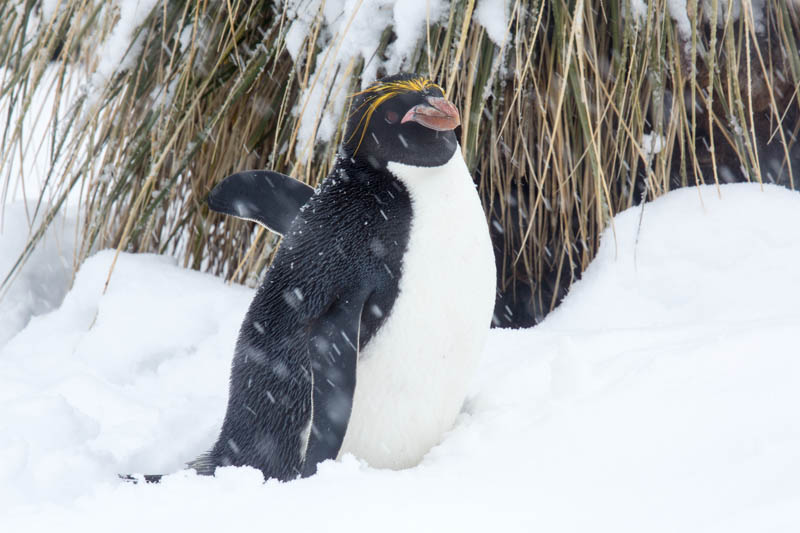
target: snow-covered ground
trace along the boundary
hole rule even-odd
[[[720,188],[682,189],[646,205],[640,227],[638,208],[621,213],[604,236],[597,258],[561,306],[535,329],[493,331],[471,394],[454,429],[416,468],[400,471],[376,470],[351,457],[323,464],[317,476],[287,483],[263,482],[260,472],[247,468],[222,468],[214,479],[182,472],[166,477],[161,485],[131,485],[117,481],[117,472],[173,472],[212,444],[225,409],[229,364],[237,330],[253,291],[177,267],[169,258],[121,254],[105,295],[102,291],[114,252],[102,251],[86,261],[62,303],[57,298],[67,279],[23,274],[16,289],[0,305],[4,324],[20,330],[0,347],[0,530],[5,532],[50,531],[514,531],[759,532],[800,530],[800,283],[796,274],[800,259],[800,194],[778,188],[741,184]],[[8,210],[0,247],[3,265],[20,245],[14,229],[25,230],[20,208]],[[53,292],[55,310],[27,319],[45,309],[14,303],[42,287]],[[27,268],[46,273],[59,254],[42,253]]]

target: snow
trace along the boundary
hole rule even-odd
[[[52,64],[45,67],[39,85],[27,94],[30,98],[29,110],[22,118],[20,143],[7,142],[5,147],[0,146],[0,190],[2,194],[0,204],[37,196],[47,180],[51,167],[59,168],[64,161],[59,161],[53,166],[52,137],[52,115],[58,113],[58,124],[63,128],[81,94],[80,77],[74,70],[65,74],[63,85],[59,94],[59,65]],[[8,122],[13,125],[9,129],[9,137],[19,124],[20,112],[24,104],[20,98],[11,109],[11,98],[0,98],[0,118],[4,125]],[[0,83],[9,79],[12,75],[12,71],[0,68]],[[53,173],[58,177],[58,169]],[[53,177],[51,181],[59,181]],[[6,153],[1,153],[4,148]]]
[[[743,2],[740,0],[716,0],[717,4],[716,23],[719,28],[723,28],[727,23],[729,17],[732,23],[738,21],[742,16],[743,10],[747,12],[745,16],[753,21],[756,30],[760,33],[765,30],[764,19],[766,12],[766,0],[750,0]],[[711,21],[714,14],[713,8],[714,0],[702,0],[706,20]]]
[[[359,58],[365,62],[363,76],[366,85],[375,79],[378,66],[375,56],[383,29],[389,25],[392,17],[391,2],[387,0],[335,0],[323,2],[319,0],[299,1],[289,4],[304,4],[295,6],[298,13],[303,9],[304,14],[295,20],[288,30],[287,45],[294,60],[298,61],[304,40],[311,33],[315,15],[321,10],[323,25],[316,42],[320,47],[308,86],[303,92],[293,112],[302,118],[299,126],[295,153],[297,158],[304,161],[311,159],[313,145],[317,142],[329,142],[333,139],[339,119],[344,111],[349,89],[349,73]]]
[[[660,135],[652,133],[643,134],[640,144],[644,153],[649,155],[659,153],[665,145],[665,138]]]
[[[687,0],[667,0],[667,7],[672,18],[674,20],[679,33],[684,42],[690,41],[691,37],[691,23],[689,19]]]
[[[66,293],[72,271],[75,221],[58,214],[38,247],[33,252],[31,258],[15,278],[14,282],[6,292],[0,294],[0,347],[27,325],[31,317],[48,312],[59,306]],[[18,201],[2,207],[3,216],[0,225],[0,281],[6,277],[24,250],[31,232],[38,228],[43,215],[48,209],[47,205],[40,207],[37,218],[33,218],[36,206],[35,202]]]
[[[393,5],[393,30],[397,39],[388,47],[387,54],[388,58],[385,64],[386,71],[391,74],[401,71],[419,44],[426,42],[426,32],[427,26],[446,19],[448,8],[447,3],[440,0],[426,0],[422,2],[418,0],[400,0]]]
[[[118,472],[171,473],[212,444],[224,413],[229,365],[237,329],[254,291],[182,268],[162,256],[121,254],[105,295],[102,291],[114,252],[102,251],[85,262],[60,307],[31,321],[0,349],[0,521],[4,531],[236,531],[253,529],[336,531],[679,531],[683,532],[796,531],[800,525],[800,386],[798,334],[800,287],[795,271],[800,257],[800,194],[771,186],[735,184],[716,187],[687,188],[619,214],[604,236],[597,257],[557,310],[535,329],[492,331],[472,390],[454,429],[416,467],[399,471],[373,469],[352,456],[322,464],[318,476],[288,483],[262,482],[261,473],[249,468],[221,468],[213,479],[183,471],[166,477],[160,485],[129,485],[115,479]],[[0,235],[0,257],[18,245],[12,233]],[[44,270],[53,258],[44,253],[31,266]],[[22,224],[12,209],[6,227]]]
[[[644,0],[630,0],[630,14],[634,22],[638,25],[643,24],[646,20],[648,8],[648,3]]]
[[[141,52],[144,44],[145,32],[140,32],[137,37],[137,30],[157,4],[157,0],[117,0],[107,3],[106,8],[118,11],[118,16],[111,31],[98,48],[97,64],[90,80],[90,84],[88,109],[93,109],[98,102],[103,90],[114,75],[132,67]]]
[[[508,36],[509,13],[511,8],[510,4],[510,0],[480,0],[475,10],[473,17],[478,24],[485,28],[488,36],[498,47],[502,47]]]
[[[738,22],[742,14],[742,6],[747,11],[746,18],[752,21],[753,26],[758,33],[765,32],[766,0],[748,0],[743,5],[741,0],[716,0],[717,6],[717,12],[715,17],[713,12],[714,0],[701,0],[703,18],[709,22],[716,18],[716,25],[721,29],[727,24]],[[670,16],[675,23],[680,36],[686,44],[686,52],[690,51],[689,43],[691,39],[690,9],[694,9],[694,1],[687,4],[687,0],[666,0],[667,7]],[[645,0],[630,0],[630,11],[633,21],[639,26],[643,25],[647,17],[649,2]],[[658,10],[653,12],[658,16]]]
[[[143,47],[145,32],[136,33],[140,26],[157,6],[157,0],[116,0],[99,6],[96,18],[103,25],[109,20],[108,32],[100,43],[94,43],[99,37],[90,33],[84,38],[86,49],[92,50],[86,63],[79,66],[65,66],[57,62],[44,65],[40,83],[24,96],[30,97],[30,105],[21,122],[22,141],[1,146],[0,163],[0,203],[36,197],[47,184],[44,198],[53,200],[69,171],[65,170],[68,162],[63,154],[53,162],[53,134],[68,148],[75,142],[75,134],[93,118],[109,83],[115,76],[133,66]],[[35,9],[28,30],[31,43],[37,32],[47,31],[52,17],[66,6],[56,0],[41,1],[41,15],[37,15]],[[11,100],[3,97],[0,101],[0,119],[13,123],[9,133],[16,129],[13,125],[18,122],[24,103],[21,99],[10,109]],[[169,101],[175,82],[165,88],[153,92],[153,96],[163,102]],[[81,191],[72,190],[66,202],[73,205],[77,203]],[[12,76],[11,71],[0,68],[0,85]],[[53,117],[57,112],[60,131],[54,133],[52,129]],[[80,121],[73,123],[70,119],[75,110],[80,105]],[[187,42],[185,32],[181,36],[181,42]],[[82,139],[84,146],[92,140]],[[31,82],[37,73],[32,71]]]
[[[684,42],[688,42],[691,38],[691,25],[688,11],[687,0],[666,0],[666,6],[670,16],[674,21],[680,36]],[[630,0],[630,12],[633,20],[637,26],[642,27],[646,21],[650,4],[647,0]],[[659,16],[658,8],[654,12],[655,16]],[[687,45],[687,52],[689,48]]]

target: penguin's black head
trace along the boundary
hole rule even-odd
[[[390,162],[426,167],[440,166],[449,161],[458,146],[454,130],[461,123],[457,108],[445,98],[442,88],[424,77],[413,74],[397,74],[379,80],[353,96],[342,145],[342,156],[367,164],[377,169],[383,169]]]

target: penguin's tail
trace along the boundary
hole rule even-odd
[[[118,477],[122,480],[129,483],[137,484],[141,482],[148,484],[153,484],[160,483],[161,479],[164,476],[160,474],[156,475],[144,475],[138,474],[134,475],[130,474],[118,474]]]
[[[215,460],[212,450],[201,455],[196,459],[186,464],[187,468],[193,469],[200,475],[213,476],[216,468],[221,465]]]

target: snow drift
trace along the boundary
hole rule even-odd
[[[417,467],[402,471],[375,470],[352,456],[322,464],[318,476],[287,483],[263,482],[259,471],[247,468],[221,468],[214,479],[183,471],[166,477],[161,485],[127,485],[115,479],[118,472],[171,473],[212,444],[224,413],[230,360],[238,328],[253,292],[209,276],[185,270],[163,257],[121,254],[106,294],[102,293],[113,252],[100,252],[84,264],[60,307],[31,321],[0,349],[0,521],[4,531],[279,530],[380,531],[796,531],[800,525],[800,348],[800,283],[795,272],[800,261],[800,194],[779,188],[744,184],[683,189],[617,216],[605,234],[596,259],[559,308],[535,329],[493,331],[471,394],[454,429]],[[17,252],[12,220],[7,220],[0,247],[3,259]],[[28,266],[35,269],[54,259],[46,254]]]

